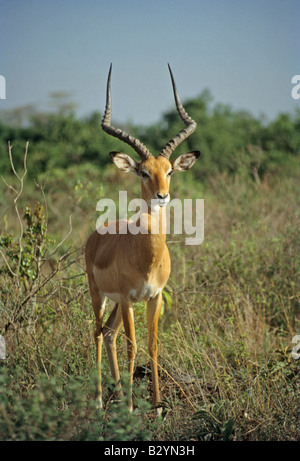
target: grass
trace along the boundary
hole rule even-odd
[[[99,173],[84,167],[76,173],[71,167],[60,179],[50,177],[46,186],[35,191],[33,182],[29,179],[17,204],[21,213],[29,203],[33,210],[37,195],[44,207],[47,226],[41,252],[30,253],[31,269],[36,263],[40,269],[33,278],[25,267],[23,277],[13,278],[2,257],[0,290],[1,296],[1,334],[5,336],[7,359],[0,361],[1,394],[0,399],[0,440],[299,440],[299,363],[291,355],[293,337],[300,332],[299,288],[300,284],[298,171],[289,177],[266,176],[263,180],[256,181],[240,176],[217,175],[201,185],[190,177],[184,183],[180,175],[174,175],[172,189],[177,197],[197,197],[205,199],[205,240],[201,246],[185,246],[183,236],[168,236],[173,270],[164,294],[164,307],[159,326],[159,349],[160,383],[163,402],[163,419],[154,421],[150,406],[150,377],[144,304],[140,303],[135,308],[138,349],[134,384],[135,412],[129,415],[123,402],[117,405],[111,401],[111,383],[106,354],[104,353],[103,373],[106,407],[100,414],[94,409],[95,355],[93,336],[94,321],[84,269],[83,245],[96,220],[95,206],[100,197],[116,197],[115,183],[120,190],[129,190],[135,179],[108,169]],[[0,224],[2,237],[11,231],[15,242],[5,247],[2,239],[2,251],[13,270],[18,260],[19,222],[15,214],[12,191],[2,185],[5,206],[1,208]],[[121,329],[118,345],[121,369],[126,370],[126,353],[124,334]],[[30,238],[38,238],[32,232],[23,234],[23,249]],[[68,214],[72,214],[72,231],[67,239],[62,239],[70,232]]]

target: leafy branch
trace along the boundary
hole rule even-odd
[[[36,183],[42,194],[44,201],[44,206],[37,202],[33,208],[29,203],[25,208],[22,220],[19,204],[24,188],[24,182],[27,172],[27,159],[29,143],[26,144],[23,162],[24,170],[21,176],[16,170],[13,159],[12,150],[12,145],[8,142],[8,151],[11,169],[18,182],[18,186],[10,185],[2,176],[1,178],[8,189],[14,193],[14,198],[13,202],[18,224],[18,236],[15,240],[12,234],[0,234],[0,254],[5,264],[0,267],[0,271],[5,281],[2,285],[0,293],[0,304],[4,313],[4,323],[1,328],[5,333],[10,327],[16,327],[36,315],[29,305],[31,300],[34,304],[36,296],[44,290],[49,291],[48,285],[60,272],[65,273],[66,269],[77,262],[80,250],[69,248],[58,256],[59,251],[72,232],[72,224],[71,215],[69,219],[69,230],[63,239],[52,249],[53,240],[47,234],[47,205],[44,192],[44,186],[40,186]],[[59,283],[57,283],[54,292],[59,289]],[[51,294],[54,291],[50,289]]]

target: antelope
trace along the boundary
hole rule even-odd
[[[112,151],[110,156],[115,165],[123,172],[131,172],[140,177],[142,198],[146,204],[146,208],[139,218],[144,231],[137,233],[124,232],[124,227],[131,224],[127,221],[117,221],[117,233],[101,233],[97,228],[88,238],[85,251],[86,267],[92,304],[96,321],[96,328],[94,334],[96,346],[96,359],[98,372],[97,391],[97,405],[102,409],[101,359],[103,339],[106,347],[112,376],[118,387],[120,382],[120,375],[117,358],[116,341],[119,330],[123,322],[126,335],[130,394],[128,400],[129,411],[133,411],[132,390],[134,363],[137,348],[136,344],[133,303],[143,300],[147,302],[147,313],[148,347],[151,365],[153,395],[152,399],[155,415],[159,416],[162,411],[158,379],[157,342],[158,323],[162,299],[162,293],[170,274],[171,266],[169,253],[166,243],[166,233],[163,224],[163,214],[170,199],[169,187],[171,175],[177,171],[185,171],[191,168],[200,155],[200,151],[194,151],[182,154],[170,162],[169,158],[176,148],[196,130],[196,123],[187,114],[179,98],[171,68],[169,67],[175,101],[178,113],[186,127],[167,143],[158,156],[154,156],[142,142],[123,131],[111,125],[111,79],[112,65],[110,65],[107,83],[105,109],[101,125],[106,133],[123,141],[133,148],[140,158],[139,163],[126,153]],[[107,321],[103,324],[106,298],[114,301],[115,305]],[[153,225],[157,228],[158,232],[151,232]]]

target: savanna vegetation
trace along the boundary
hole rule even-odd
[[[0,440],[239,440],[298,440],[300,427],[299,372],[300,361],[292,357],[293,337],[300,334],[300,256],[299,252],[300,196],[300,111],[290,114],[281,114],[271,122],[214,102],[206,90],[198,97],[185,103],[187,111],[198,123],[197,132],[178,148],[177,154],[192,149],[200,149],[203,155],[189,173],[172,175],[171,190],[173,198],[205,198],[205,240],[200,246],[185,246],[185,235],[168,235],[172,264],[172,272],[165,291],[159,327],[160,384],[163,401],[162,419],[153,419],[149,394],[151,388],[144,303],[137,304],[135,310],[138,349],[134,385],[135,412],[129,414],[123,401],[114,402],[108,362],[104,351],[103,374],[106,406],[101,412],[95,409],[95,376],[94,319],[88,290],[83,254],[85,239],[94,228],[98,215],[95,205],[99,199],[107,197],[118,200],[118,190],[128,190],[128,200],[139,195],[139,184],[136,177],[120,173],[111,163],[107,152],[120,149],[135,156],[131,149],[100,131],[101,114],[96,113],[85,119],[78,119],[64,100],[53,112],[39,113],[29,108],[2,114],[0,126],[0,335],[5,338],[6,358],[2,346],[0,364]],[[127,130],[140,139],[155,153],[183,127],[175,110],[170,110],[153,126],[125,126]],[[124,334],[122,330],[118,340],[120,363],[126,384],[126,351]]]

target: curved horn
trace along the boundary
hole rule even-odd
[[[182,104],[178,95],[174,78],[170,65],[168,64],[170,74],[172,82],[173,89],[176,106],[179,114],[183,122],[185,123],[186,127],[182,130],[173,138],[168,142],[161,152],[160,155],[168,159],[174,151],[178,145],[182,143],[186,139],[195,131],[197,125],[195,121],[191,119],[185,110]]]
[[[111,81],[112,63],[110,66],[107,83],[106,101],[106,105],[104,115],[101,124],[102,129],[109,134],[117,138],[131,146],[138,154],[142,160],[144,160],[152,156],[150,152],[141,142],[120,129],[111,126],[111,91],[110,89]]]

